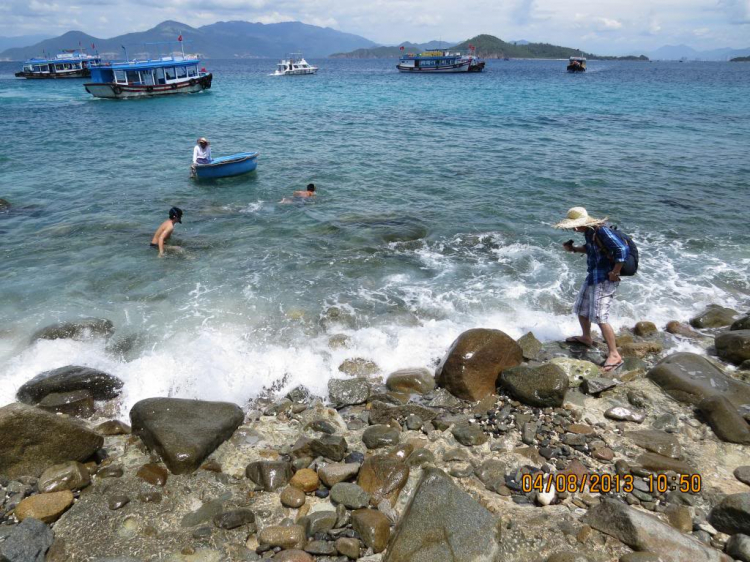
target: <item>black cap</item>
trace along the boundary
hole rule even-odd
[[[169,218],[172,219],[177,218],[177,223],[182,223],[181,218],[183,214],[183,212],[180,208],[176,207],[172,207],[169,212]]]

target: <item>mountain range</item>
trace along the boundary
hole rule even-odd
[[[177,38],[181,35],[185,42],[184,47],[186,52],[197,53],[206,58],[280,58],[287,53],[301,50],[307,58],[326,57],[334,52],[377,45],[364,37],[335,30],[296,22],[265,24],[240,21],[219,22],[196,28],[174,21],[166,21],[147,31],[126,34],[108,39],[97,38],[80,31],[70,31],[58,37],[44,40],[31,46],[11,48],[0,53],[0,60],[23,60],[46,53],[55,54],[62,50],[83,47],[90,51],[93,43],[97,51],[108,58],[122,58],[124,45],[130,58],[148,51],[153,57],[157,55],[155,46],[143,46],[148,43],[173,42],[165,52],[177,49]]]
[[[649,53],[649,57],[655,60],[682,60],[680,59],[707,61],[726,61],[736,57],[746,56],[750,55],[750,47],[743,49],[735,49],[727,48],[699,51],[686,45],[667,45]]]
[[[24,35],[8,37],[4,36],[0,36],[0,52],[11,48],[20,47],[24,47],[38,43],[46,39],[50,38],[50,35],[42,34],[36,34],[32,35]]]

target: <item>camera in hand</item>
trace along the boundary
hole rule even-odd
[[[564,243],[564,246],[573,246],[575,240],[571,239]]]

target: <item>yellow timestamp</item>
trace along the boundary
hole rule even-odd
[[[641,486],[636,481],[637,477],[630,474],[623,475],[603,473],[593,473],[580,475],[561,473],[553,475],[548,475],[541,472],[533,474],[523,474],[521,481],[521,486],[524,493],[535,491],[548,493],[553,489],[559,493],[565,492],[571,493],[588,491],[590,493],[630,493],[637,489],[651,494],[656,493],[662,494],[671,491],[679,491],[685,493],[700,493],[702,488],[702,477],[698,474],[680,474],[676,475],[656,474],[640,478]]]

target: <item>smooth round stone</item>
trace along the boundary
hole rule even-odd
[[[295,509],[300,507],[305,504],[306,498],[305,493],[301,490],[292,486],[288,486],[280,495],[280,502],[286,507],[293,508]]]
[[[137,471],[136,475],[143,480],[153,485],[164,486],[166,483],[168,477],[168,473],[167,469],[160,465],[153,463],[144,465]]]
[[[124,472],[122,466],[118,465],[109,465],[100,468],[96,473],[97,478],[119,478],[123,476]]]
[[[334,544],[337,551],[341,554],[353,560],[360,558],[360,552],[361,544],[359,540],[355,538],[342,537],[336,540]]]
[[[308,468],[303,468],[296,472],[289,482],[290,486],[297,488],[306,493],[311,493],[318,489],[320,481],[316,472]]]
[[[739,466],[734,471],[734,476],[741,482],[747,485],[750,485],[750,466]]]
[[[38,482],[38,488],[40,492],[46,493],[67,490],[77,490],[85,487],[89,485],[91,480],[89,471],[83,464],[73,461],[58,464],[51,467],[44,471]]]
[[[423,448],[419,448],[414,450],[409,456],[406,461],[406,464],[411,467],[421,467],[426,464],[435,462],[435,457],[433,453],[427,449]]]
[[[349,463],[363,464],[365,457],[363,453],[356,451],[350,453],[344,458],[344,462],[348,464]]]
[[[370,499],[370,495],[357,484],[344,482],[340,482],[333,486],[331,490],[331,500],[336,504],[342,504],[349,509],[357,509],[365,507],[369,504]]]
[[[73,503],[74,497],[70,490],[41,494],[28,497],[21,501],[15,509],[14,514],[19,521],[29,518],[37,519],[45,523],[51,523],[57,520]]]
[[[108,506],[110,510],[117,510],[121,508],[130,503],[130,498],[124,495],[116,495],[108,498]]]
[[[363,431],[362,440],[368,449],[374,449],[398,444],[400,436],[400,432],[396,429],[392,427],[384,425],[374,425]]]

